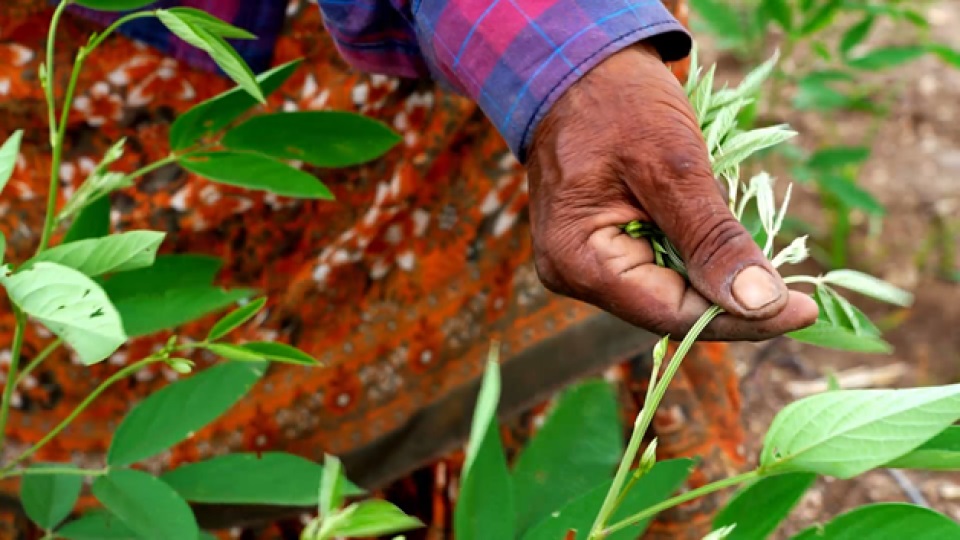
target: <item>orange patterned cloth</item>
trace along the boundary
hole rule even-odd
[[[450,397],[478,382],[491,337],[500,337],[506,362],[534,362],[546,372],[559,361],[543,353],[543,344],[565,334],[575,344],[578,330],[606,317],[587,305],[546,293],[533,270],[526,208],[528,193],[523,171],[476,105],[424,82],[355,73],[341,60],[323,28],[317,7],[305,0],[291,0],[287,26],[275,49],[275,65],[303,57],[303,66],[269,101],[268,110],[332,109],[354,111],[383,120],[403,135],[403,142],[378,162],[345,170],[312,170],[333,190],[336,202],[294,200],[212,183],[172,166],[160,168],[112,197],[115,230],[150,229],[169,232],[163,251],[213,254],[225,260],[219,281],[227,286],[254,286],[269,295],[268,311],[235,337],[291,342],[324,363],[319,369],[275,364],[252,394],[224,417],[149,465],[159,470],[232,450],[285,450],[319,460],[324,452],[345,456],[349,471],[367,486],[382,487],[457,447],[463,440],[436,422]],[[221,77],[193,70],[125,37],[112,36],[87,61],[69,120],[60,202],[82,182],[110,143],[126,136],[128,148],[116,168],[128,172],[165,156],[171,118],[232,86]],[[0,141],[17,128],[26,129],[21,157],[0,202],[0,228],[8,240],[7,260],[23,261],[39,241],[50,160],[44,99],[36,77],[51,10],[46,0],[5,0],[0,8]],[[736,379],[724,345],[698,346],[656,423],[664,456],[717,453],[726,466],[740,463]],[[137,340],[98,366],[82,367],[63,350],[50,357],[17,388],[4,459],[42,437],[104,378],[130,361],[147,355],[170,337],[166,333]],[[132,404],[179,376],[165,367],[153,367],[112,388],[69,428],[36,455],[36,459],[100,466],[113,430]],[[68,14],[61,23],[56,87],[62,92],[75,50],[97,28]],[[431,497],[426,514],[440,538],[450,523],[441,510],[453,498],[419,490],[415,498]],[[627,358],[628,354],[572,348],[569,354],[595,358],[578,373],[595,372]],[[34,326],[25,338],[24,363],[50,342],[50,335]],[[456,472],[456,456],[420,470],[436,483]],[[642,396],[642,380],[629,365],[617,371],[636,397]],[[446,412],[456,425],[468,424],[472,400]],[[9,344],[14,320],[5,307],[0,316],[0,339]],[[211,318],[181,329],[179,335],[198,337],[207,332]],[[636,342],[635,350],[650,345],[641,332],[612,327]],[[0,483],[0,504],[16,496],[16,482]],[[386,489],[401,498],[412,476]],[[542,402],[552,389],[542,389],[528,399]],[[684,2],[668,2],[685,21]],[[625,417],[635,413],[635,403],[625,399]],[[216,358],[196,356],[200,366],[210,365]]]

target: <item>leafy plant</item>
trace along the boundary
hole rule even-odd
[[[653,349],[653,365],[647,395],[612,481],[602,467],[591,473],[595,488],[580,490],[586,495],[562,501],[553,485],[541,486],[554,509],[550,512],[531,488],[516,485],[524,468],[544,468],[532,477],[549,480],[553,453],[531,451],[542,443],[535,438],[526,451],[533,459],[520,458],[511,476],[495,427],[500,384],[495,342],[475,411],[462,482],[463,494],[455,511],[456,537],[585,539],[638,538],[647,522],[665,510],[730,487],[744,487],[717,516],[709,539],[734,538],[757,540],[774,532],[819,474],[847,480],[879,467],[946,469],[957,467],[957,428],[952,426],[960,417],[960,385],[898,390],[832,390],[793,403],[778,413],[768,431],[755,469],[670,496],[690,471],[671,478],[662,475],[672,462],[656,462],[656,438],[640,453],[653,417],[671,381],[700,332],[723,310],[715,306],[706,310],[668,360],[667,335]],[[795,135],[784,126],[742,132],[735,124],[736,115],[750,102],[743,95],[770,72],[769,62],[748,76],[743,87],[713,91],[713,70],[703,72],[694,60],[687,89],[712,154],[714,173],[728,186],[731,210],[740,220],[752,205],[760,222],[755,239],[776,267],[802,262],[808,255],[803,237],[774,254],[774,240],[785,219],[790,193],[778,209],[769,175],[761,172],[745,184],[740,181],[740,164],[749,156]],[[838,293],[834,287],[855,291],[898,306],[912,303],[910,294],[865,274],[847,270],[836,270],[820,276],[790,276],[787,283],[813,283],[822,314],[814,332],[800,331],[789,335],[830,348],[884,350],[888,347],[869,320]],[[880,505],[864,506],[802,532],[796,539],[821,538],[881,539],[910,537],[949,538],[960,536],[960,525],[933,511],[913,505]],[[634,222],[622,226],[626,234],[651,241],[659,264],[686,274],[677,250],[654,224]],[[539,435],[559,447],[577,444],[582,433],[549,425],[565,408],[559,404]],[[528,530],[518,526],[514,515],[529,515],[535,510],[541,521]],[[518,513],[493,512],[496,504],[516,498]],[[568,475],[590,470],[581,466],[565,468]],[[564,458],[573,459],[581,453],[570,452]],[[566,476],[564,483],[578,482]]]
[[[752,0],[747,2],[728,0],[691,0],[692,7],[699,15],[699,26],[716,37],[720,47],[729,50],[744,61],[757,63],[764,51],[775,45],[782,51],[783,59],[773,71],[774,83],[768,92],[753,95],[758,101],[740,113],[741,125],[749,126],[756,122],[758,109],[774,116],[791,95],[793,108],[822,114],[830,135],[825,143],[809,152],[793,145],[776,151],[792,169],[793,175],[799,182],[812,182],[811,186],[819,195],[830,226],[829,234],[815,238],[824,253],[818,259],[836,269],[847,265],[853,212],[859,212],[878,226],[885,214],[885,207],[857,182],[878,132],[876,127],[899,97],[902,84],[882,85],[864,85],[862,76],[887,71],[928,55],[933,55],[950,66],[960,67],[960,53],[928,37],[929,22],[914,3],[901,0]],[[851,140],[848,134],[840,135],[835,127],[838,121],[837,112],[845,110],[858,112],[872,117],[871,126],[861,140]],[[866,46],[873,30],[882,22],[891,22],[913,38],[904,44],[889,46]],[[791,224],[792,228],[804,231],[810,229],[809,224]]]
[[[327,167],[356,165],[376,158],[400,140],[387,126],[359,115],[337,112],[250,114],[295,71],[299,61],[283,65],[256,76],[225,39],[254,39],[249,33],[199,10],[188,8],[139,10],[152,2],[140,0],[64,0],[54,10],[47,42],[48,55],[40,80],[47,99],[52,155],[47,206],[40,243],[33,257],[25,261],[3,261],[0,283],[8,296],[16,321],[9,368],[0,405],[0,443],[4,440],[14,389],[59,346],[67,345],[84,365],[101,363],[132,338],[169,330],[235,306],[212,326],[205,340],[187,340],[174,333],[159,351],[123,366],[101,383],[41,439],[0,466],[0,478],[21,477],[21,498],[28,517],[46,532],[45,538],[205,538],[188,503],[214,503],[311,506],[320,498],[323,517],[317,537],[407,530],[422,525],[383,500],[360,501],[336,511],[344,499],[364,493],[345,479],[340,467],[326,467],[287,453],[227,454],[155,475],[138,467],[216,420],[252,390],[273,362],[294,363],[308,369],[318,365],[315,359],[297,348],[274,342],[231,343],[224,340],[264,309],[267,300],[249,289],[226,290],[214,284],[220,260],[195,254],[158,255],[165,233],[145,230],[110,234],[110,193],[135,185],[137,178],[172,162],[212,181],[293,197],[329,199],[334,196],[318,178],[286,163],[292,159]],[[174,122],[170,134],[171,154],[128,175],[110,169],[125,151],[123,139],[110,147],[92,172],[58,212],[56,206],[67,119],[85,59],[117,28],[134,19],[155,17],[180,38],[207,53],[238,87],[197,105]],[[26,463],[113,385],[154,364],[164,364],[185,377],[148,396],[129,411],[110,440],[104,469],[84,469],[68,463]],[[52,87],[57,25],[70,4],[127,13],[79,49],[62,102],[57,103]],[[27,321],[40,324],[57,337],[26,367],[19,366]],[[16,130],[0,147],[0,191],[14,173],[23,131]],[[91,493],[104,507],[71,520],[85,478],[92,480]],[[195,375],[191,352],[206,350],[225,360]],[[52,246],[57,231],[69,224],[60,245]]]

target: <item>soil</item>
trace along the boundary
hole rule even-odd
[[[888,208],[880,229],[872,229],[864,215],[853,216],[857,224],[850,238],[850,267],[863,270],[915,292],[916,304],[908,310],[890,309],[861,298],[850,298],[881,324],[896,350],[888,356],[843,353],[802,345],[783,339],[765,343],[735,345],[741,375],[746,425],[750,433],[750,456],[757,456],[762,438],[776,411],[805,395],[822,390],[826,375],[833,373],[849,387],[896,387],[954,383],[960,379],[960,267],[947,253],[960,249],[960,73],[932,56],[878,75],[864,78],[864,82],[899,91],[899,99],[881,123],[863,114],[824,115],[799,112],[788,106],[768,113],[779,121],[786,121],[801,133],[801,144],[808,148],[832,141],[855,145],[872,130],[878,129],[872,155],[861,176],[860,184]],[[786,538],[802,529],[860,505],[877,502],[906,501],[928,505],[960,521],[960,473],[905,473],[898,479],[888,471],[875,471],[853,481],[821,480],[804,497],[776,538]],[[918,2],[931,24],[931,38],[960,50],[960,1]],[[797,184],[791,213],[825,232],[827,222],[812,187]],[[731,57],[712,53],[710,42],[699,40],[706,62],[720,62],[719,79],[738,80],[743,71]],[[868,46],[902,44],[916,38],[899,26],[883,25],[874,30]],[[782,167],[769,169],[785,186],[790,173]],[[942,236],[938,250],[924,247]],[[846,24],[838,24],[836,31],[841,33]]]

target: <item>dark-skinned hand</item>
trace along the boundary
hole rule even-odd
[[[531,195],[530,208],[536,267],[542,283],[551,291],[590,303],[628,322],[658,334],[681,338],[713,302],[727,311],[708,326],[700,339],[732,341],[766,339],[813,324],[819,311],[815,302],[804,294],[788,291],[781,277],[728,208],[725,190],[713,176],[705,142],[683,88],[652,47],[640,44],[616,53],[585,75],[555,103],[536,131],[527,158]],[[649,241],[631,238],[618,227],[633,220],[655,222],[678,249],[687,266],[690,284],[674,271],[656,265]]]

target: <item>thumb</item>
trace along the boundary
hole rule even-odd
[[[731,314],[746,319],[767,319],[779,314],[788,302],[788,291],[785,283],[746,229],[738,222],[728,207],[725,194],[714,178],[702,137],[693,136],[689,142],[678,144],[662,155],[670,156],[641,168],[628,167],[632,171],[646,170],[646,174],[636,176],[629,182],[644,209],[678,249],[685,262],[691,283],[702,295]]]

